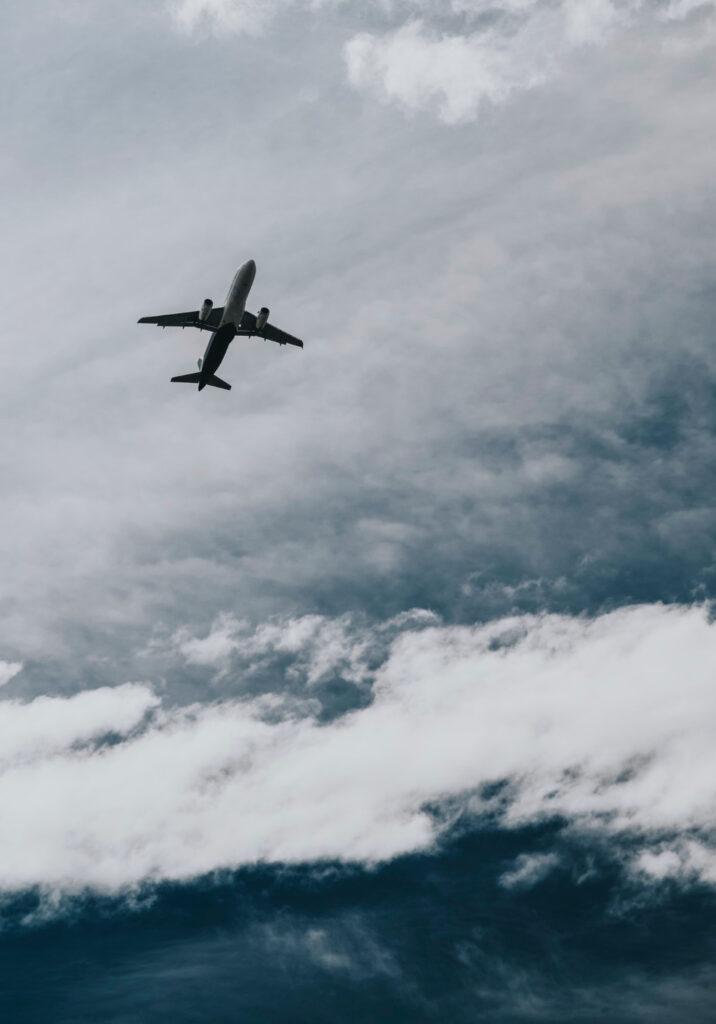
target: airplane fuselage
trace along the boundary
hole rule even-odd
[[[225,301],[224,312],[218,330],[211,335],[201,362],[198,389],[202,390],[216,372],[224,358],[227,350],[241,324],[247,301],[256,273],[256,266],[254,260],[248,260],[236,272]]]

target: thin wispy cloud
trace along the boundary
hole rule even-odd
[[[188,32],[209,31],[219,35],[241,34],[254,35],[262,34],[278,12],[297,6],[307,7],[314,10],[327,5],[343,2],[341,0],[168,0],[169,10],[177,26],[182,30]]]
[[[174,633],[167,647],[174,648],[190,663],[210,666],[226,672],[232,664],[236,671],[250,671],[264,662],[269,664],[278,656],[290,656],[291,662],[287,670],[292,677],[300,677],[308,687],[339,671],[343,679],[359,684],[371,676],[369,665],[377,658],[384,657],[394,637],[409,628],[424,627],[439,624],[439,616],[424,609],[411,609],[379,625],[359,627],[350,614],[332,618],[320,615],[307,615],[285,622],[263,624],[253,629],[247,621],[225,614],[219,616],[206,636],[194,637],[186,626]],[[153,649],[161,650],[162,644],[157,642]]]
[[[559,855],[555,853],[547,853],[545,854],[520,854],[516,859],[512,867],[500,876],[499,883],[503,888],[520,890],[531,888],[538,884],[551,874],[562,863]]]

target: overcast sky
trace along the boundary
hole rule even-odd
[[[679,0],[159,0],[6,0],[0,13],[3,363],[0,398],[3,512],[0,536],[0,813],[5,824],[0,863],[9,1020],[47,1020],[48,1009],[25,976],[40,958],[43,988],[62,1021],[245,1020],[359,1020],[712,1020],[710,926],[716,901],[714,633],[710,601],[716,597],[716,224],[714,124],[716,5]],[[222,368],[232,393],[170,385],[170,376],[191,371],[205,344],[197,332],[137,325],[138,317],[222,303],[236,266],[253,257],[258,269],[248,307],[270,306],[272,322],[306,340],[303,352],[237,338]],[[651,940],[669,928],[678,951]],[[91,961],[94,981],[70,965]]]

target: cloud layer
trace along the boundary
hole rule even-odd
[[[509,827],[560,817],[591,842],[610,839],[636,872],[656,878],[679,874],[711,881],[716,872],[712,830],[716,781],[711,764],[716,731],[716,690],[713,685],[714,631],[702,609],[649,606],[621,610],[592,621],[558,616],[518,617],[472,628],[405,623],[381,664],[371,672],[373,702],[323,725],[316,721],[311,704],[288,703],[279,695],[172,709],[159,706],[152,688],[138,684],[55,700],[0,704],[0,728],[14,741],[0,775],[0,816],[13,824],[0,851],[0,884],[5,891],[36,885],[72,890],[88,886],[112,891],[149,880],[180,879],[257,862],[311,862],[327,858],[368,864],[431,847],[459,810],[477,826],[484,815]],[[335,635],[330,624],[291,622],[254,638],[255,649],[291,649],[309,685],[318,662],[335,658]],[[528,884],[553,863],[519,864],[502,881],[509,886]],[[199,650],[183,638],[183,650],[191,659]],[[109,729],[117,736],[112,745],[100,742]],[[225,642],[226,620],[217,628]]]
[[[8,371],[2,383],[6,427],[18,441],[3,452],[4,527],[0,542],[0,598],[5,614],[5,657],[26,667],[8,685],[13,696],[72,691],[73,687],[161,677],[167,666],[135,661],[156,628],[168,634],[185,624],[199,636],[222,608],[255,624],[275,616],[356,611],[383,620],[415,605],[437,609],[449,621],[472,621],[520,610],[594,611],[604,604],[707,597],[713,582],[714,485],[714,157],[709,132],[714,63],[648,53],[629,36],[620,55],[601,48],[580,78],[507,105],[476,134],[469,124],[448,132],[430,118],[409,119],[340,88],[348,6],[334,17],[279,19],[264,38],[192,41],[177,33],[102,36],[114,55],[99,67],[88,27],[53,25],[78,54],[61,103],[40,68],[27,77],[16,54],[39,51],[33,44],[3,54],[32,114],[7,124],[8,137],[24,139],[7,171],[14,197],[5,234],[8,297],[52,327],[25,343],[25,325],[6,324]],[[232,346],[225,370],[235,389],[223,402],[168,385],[169,376],[195,365],[202,339],[135,326],[138,315],[191,307],[206,294],[221,299],[235,265],[252,254],[260,267],[250,301],[308,340],[304,354],[273,351],[254,342]],[[113,103],[100,118],[91,151],[78,144],[93,113],[89,80]],[[73,109],[73,130],[59,130],[63,108]]]
[[[501,104],[513,93],[529,89],[557,75],[575,55],[634,27],[650,34],[657,25],[663,35],[654,45],[700,45],[714,30],[712,1],[672,0],[664,4],[648,0],[560,0],[556,4],[540,0],[455,0],[443,4],[430,0],[392,0],[361,6],[362,21],[383,23],[379,30],[367,29],[353,34],[343,46],[348,81],[357,90],[410,111],[433,109],[445,123],[453,124],[474,119],[484,103]],[[356,8],[344,0],[204,0],[175,0],[170,9],[176,24],[189,34],[206,29],[220,35],[261,34],[280,11],[295,7],[315,9],[331,6],[345,8],[348,24]],[[697,15],[697,30],[680,36],[681,25]]]
[[[445,11],[419,0],[411,5],[420,16],[384,33],[362,32],[347,42],[344,53],[350,84],[387,102],[395,102],[408,111],[435,109],[442,120],[450,124],[472,120],[485,102],[496,104],[505,101],[512,93],[527,90],[552,78],[577,52],[608,41],[616,32],[629,30],[641,14],[640,30],[652,30],[654,13],[662,24],[680,22],[698,6],[703,14],[710,12],[711,4],[670,3],[665,6],[636,0],[563,0],[555,5],[536,0],[520,0],[493,5],[479,0],[452,4],[446,27]]]
[[[261,33],[279,11],[300,4],[314,9],[333,3],[340,3],[342,0],[170,0],[169,8],[177,26],[184,31],[191,32],[207,29],[217,34],[240,34],[257,35]]]

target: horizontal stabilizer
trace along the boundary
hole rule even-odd
[[[176,376],[171,378],[171,382],[199,383],[200,378],[201,374],[197,372],[188,374]]]
[[[227,390],[231,390],[231,385],[214,375],[210,376],[206,382],[208,385],[220,388]]]

